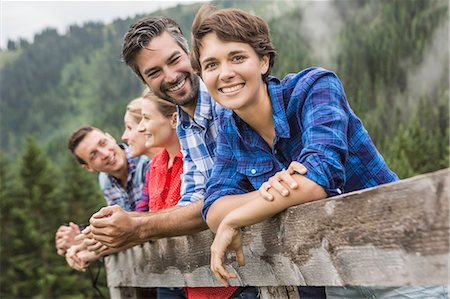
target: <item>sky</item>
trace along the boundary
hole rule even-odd
[[[188,0],[168,1],[148,1],[60,1],[29,1],[7,0],[0,0],[0,18],[1,22],[0,33],[0,48],[5,49],[7,44],[8,39],[16,41],[20,38],[24,38],[31,42],[34,35],[39,32],[48,27],[56,28],[60,33],[64,33],[66,29],[69,25],[76,24],[81,25],[86,22],[91,21],[101,21],[104,23],[109,23],[118,18],[125,18],[133,16],[137,14],[149,13],[159,9],[174,6],[179,3],[184,4],[203,1],[206,0],[200,0],[192,1]]]

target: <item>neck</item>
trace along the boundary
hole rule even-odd
[[[193,118],[194,118],[194,116],[197,104],[197,97],[195,100],[185,105],[179,107],[190,116]]]
[[[169,156],[168,167],[169,169],[173,164],[173,162],[176,156],[180,151],[181,149],[179,141],[180,140],[176,137],[170,145],[164,148],[167,150]]]
[[[125,188],[126,186],[128,175],[128,160],[121,169],[114,173],[111,173],[111,175],[120,181],[122,186]]]
[[[235,110],[236,114],[258,133],[266,142],[271,148],[275,135],[272,107],[269,94],[266,85],[264,84],[263,88],[261,88],[256,100],[250,102],[253,104],[240,110]]]

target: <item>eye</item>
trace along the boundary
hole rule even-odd
[[[92,152],[89,156],[90,161],[94,160],[96,158],[97,154],[96,152]]]
[[[156,71],[149,72],[147,75],[147,77],[153,79],[159,76],[161,72],[159,71],[161,70],[154,70]]]
[[[208,63],[203,66],[203,70],[209,70],[217,66],[218,65],[214,62],[210,62]]]
[[[232,57],[232,61],[235,62],[239,63],[245,60],[245,56],[241,55],[236,55]]]
[[[174,58],[171,60],[170,60],[168,64],[171,65],[175,64],[180,60],[180,56],[178,56]]]
[[[107,142],[107,140],[106,139],[102,139],[99,143],[100,146],[105,146]]]

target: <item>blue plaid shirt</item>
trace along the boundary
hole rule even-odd
[[[270,76],[267,81],[272,107],[275,132],[275,138],[272,148],[249,126],[232,111],[225,110],[220,118],[221,130],[218,135],[216,158],[212,174],[207,184],[207,191],[202,212],[204,219],[211,204],[219,198],[228,195],[243,194],[257,189],[278,171],[288,167],[293,160],[303,164],[308,170],[305,176],[324,188],[329,196],[366,188],[398,180],[396,174],[389,169],[382,157],[375,147],[362,123],[350,108],[340,81],[334,73],[320,68],[309,68],[297,74],[290,74],[282,80]]]
[[[149,159],[145,156],[136,157],[136,158],[131,157],[130,148],[124,144],[121,144],[120,147],[125,150],[128,163],[128,174],[126,188],[123,188],[120,181],[111,175],[106,173],[101,172],[99,175],[99,182],[100,186],[108,205],[118,205],[126,211],[134,211],[138,202],[140,201],[145,179],[145,174],[149,165]]]
[[[179,138],[183,155],[183,166],[184,172],[182,176],[181,198],[177,205],[180,206],[185,206],[193,202],[203,199],[206,192],[206,180],[210,177],[214,161],[214,152],[216,145],[218,126],[219,112],[224,109],[211,98],[203,82],[199,78],[199,94],[197,100],[196,109],[193,118],[177,106],[178,115],[177,134]]]

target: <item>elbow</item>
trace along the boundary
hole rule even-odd
[[[208,210],[207,214],[206,215],[206,223],[210,229],[214,232],[216,232],[219,225],[220,225],[221,219],[219,211],[219,209],[217,209],[217,205],[214,203],[213,203]]]
[[[323,199],[327,197],[327,194],[324,188],[321,186],[317,184],[314,184],[311,188],[311,194],[313,198],[313,200],[318,200]]]

